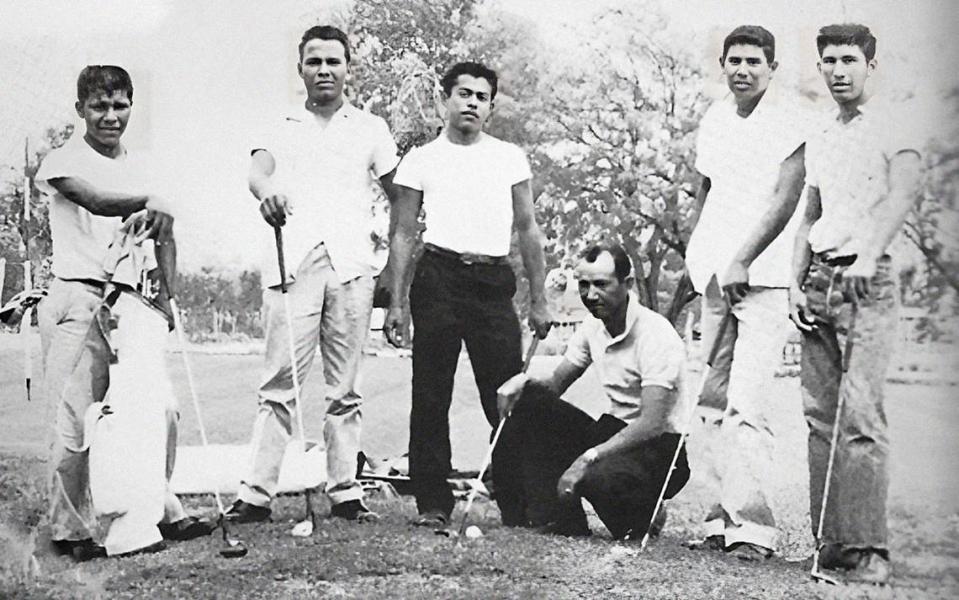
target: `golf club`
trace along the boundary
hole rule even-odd
[[[303,452],[307,451],[305,436],[303,407],[300,388],[298,367],[293,337],[292,317],[286,282],[286,273],[283,246],[282,230],[280,226],[274,226],[274,230],[282,296],[287,327],[290,363],[297,417],[299,441]],[[304,519],[292,528],[291,535],[298,537],[306,537],[312,535],[315,527],[315,515],[312,504],[311,490],[304,486],[304,491],[306,514]]]
[[[840,392],[837,403],[836,412],[832,429],[829,457],[828,458],[815,542],[816,546],[813,559],[813,564],[810,575],[813,580],[838,586],[839,580],[821,571],[819,563],[822,544],[822,537],[827,504],[838,438],[841,415],[844,409],[844,395]],[[854,330],[857,313],[857,304],[853,301],[850,321],[842,361],[842,373],[844,374],[848,372],[850,358],[853,347]]]
[[[733,318],[732,311],[728,309],[721,321],[715,338],[704,366],[702,375],[694,397],[688,399],[689,409],[689,415],[685,426],[680,434],[680,438],[673,456],[663,485],[660,492],[648,525],[641,541],[640,550],[646,550],[650,537],[650,530],[662,506],[669,483],[687,436],[699,402],[699,398],[704,388],[714,362],[721,346],[723,338]],[[691,333],[691,327],[687,327],[687,338]]]
[[[508,414],[501,419],[492,439],[488,450],[476,478],[472,482],[460,526],[457,531],[457,539],[463,535],[466,529],[471,508],[479,489],[482,484],[482,479],[491,462],[494,450],[509,415]],[[523,362],[521,373],[526,373],[539,343],[539,337],[534,333]],[[449,534],[445,529],[441,532]]]
[[[178,307],[174,298],[169,293],[169,288],[164,275],[161,279],[167,291],[174,323],[174,327],[187,378],[188,385],[194,410],[197,417],[197,421],[203,447],[208,448],[208,440],[198,399],[191,366],[188,356],[184,332]],[[225,517],[225,510],[219,490],[218,485],[214,483],[213,492],[218,512],[216,524],[222,531],[223,546],[218,553],[225,558],[237,558],[245,556],[248,551],[245,545],[239,540],[230,536]]]

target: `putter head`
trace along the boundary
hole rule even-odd
[[[434,534],[440,536],[450,538],[456,538],[460,535],[457,531],[447,528],[438,528],[434,530]]]
[[[220,556],[226,558],[239,558],[247,555],[248,551],[247,547],[240,541],[231,537],[228,532],[226,521],[222,512],[217,519],[216,526],[220,528],[222,532],[223,545],[219,551]]]
[[[839,585],[839,580],[821,571],[816,568],[814,568],[810,573],[811,578],[815,581],[832,585]]]

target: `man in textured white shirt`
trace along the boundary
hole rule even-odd
[[[331,516],[362,522],[378,518],[363,502],[363,490],[356,479],[357,455],[360,449],[362,406],[358,372],[372,307],[374,267],[372,205],[376,179],[389,196],[392,176],[398,161],[397,148],[385,121],[350,104],[342,89],[350,69],[350,46],[345,32],[331,26],[317,26],[307,30],[300,41],[298,70],[307,94],[304,106],[288,114],[253,145],[249,187],[269,228],[264,227],[262,273],[266,345],[265,370],[258,392],[260,404],[254,426],[252,464],[226,517],[239,522],[261,521],[270,518],[270,503],[276,491],[283,454],[291,437],[295,405],[287,326],[272,227],[282,227],[295,352],[300,380],[305,380],[312,367],[319,343],[326,398],[324,432],[327,460],[327,494],[331,502]]]
[[[732,314],[702,397],[708,447],[706,473],[719,493],[706,518],[704,547],[731,552],[746,560],[769,557],[776,546],[777,529],[769,500],[774,436],[768,417],[779,399],[768,395],[789,329],[787,295],[789,280],[786,268],[798,217],[792,218],[802,190],[804,139],[803,120],[799,112],[768,89],[776,68],[774,36],[760,26],[739,26],[725,38],[720,61],[731,95],[712,104],[702,119],[698,135],[696,167],[703,177],[698,202],[705,203],[687,249],[686,262],[695,290],[702,294],[701,333],[706,354],[712,347],[724,316]]]
[[[451,461],[448,417],[455,371],[462,343],[466,344],[487,422],[497,425],[496,388],[521,369],[521,336],[519,322],[512,303],[517,283],[508,259],[512,233],[515,229],[530,289],[530,324],[540,338],[547,334],[550,322],[544,290],[545,268],[539,229],[535,220],[530,183],[531,173],[523,149],[483,132],[497,92],[497,73],[479,63],[456,63],[442,78],[449,122],[437,139],[408,153],[397,170],[397,230],[391,242],[391,304],[385,325],[390,342],[401,346],[407,341],[410,312],[414,326],[412,400],[409,455],[410,474],[420,516],[415,523],[426,526],[444,526],[453,508],[453,496],[447,482]],[[511,523],[521,512],[518,500],[497,489],[505,471],[498,466],[499,448],[493,458],[493,481],[504,522]],[[405,285],[416,235],[419,208],[425,209],[424,252],[418,263],[409,294]]]
[[[132,111],[133,87],[129,74],[117,65],[87,66],[78,76],[76,111],[84,121],[84,135],[74,134],[62,147],[47,154],[36,176],[36,184],[50,199],[50,224],[53,246],[52,269],[54,277],[48,294],[39,307],[46,399],[56,411],[50,514],[51,537],[58,550],[80,561],[99,556],[162,548],[160,538],[185,539],[210,533],[209,527],[186,515],[174,495],[166,493],[164,511],[149,513],[114,544],[108,534],[106,551],[98,545],[100,533],[90,495],[88,439],[84,439],[84,416],[89,406],[103,401],[109,385],[110,350],[101,328],[92,322],[104,305],[104,291],[112,276],[106,269],[110,247],[124,220],[134,215],[146,229],[141,237],[152,238],[169,251],[159,258],[169,264],[173,261],[172,218],[162,199],[147,192],[148,166],[140,156],[130,154],[121,140]],[[168,414],[168,432],[175,436],[175,415]],[[144,448],[142,452],[155,456],[155,448]],[[162,518],[167,524],[156,527]]]
[[[890,576],[886,504],[889,483],[887,422],[883,405],[885,374],[897,337],[899,294],[893,240],[917,198],[921,173],[919,147],[901,116],[868,97],[867,82],[876,68],[876,39],[867,27],[857,24],[823,26],[816,41],[820,59],[818,66],[837,108],[808,142],[805,161],[808,204],[796,236],[790,293],[791,317],[802,333],[801,383],[809,437],[810,510],[814,534],[818,528],[833,427],[838,417],[839,431],[820,544],[820,567],[849,570],[848,579],[882,585]],[[837,418],[840,397],[845,407]]]
[[[580,497],[588,500],[615,539],[643,537],[651,523],[655,506],[691,408],[683,404],[678,386],[685,353],[681,339],[665,318],[640,304],[629,291],[635,286],[629,257],[620,245],[603,243],[587,248],[575,270],[580,296],[592,316],[581,324],[569,342],[563,359],[548,379],[536,380],[522,372],[509,380],[499,390],[500,417],[508,418],[500,439],[506,452],[500,464],[511,476],[506,483],[523,499],[525,524],[555,534],[574,536],[590,534]],[[560,397],[563,393],[593,365],[610,407],[597,421]],[[684,448],[680,453],[665,498],[671,498],[687,483],[690,474]]]

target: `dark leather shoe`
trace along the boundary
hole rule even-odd
[[[139,549],[115,555],[116,558],[122,558],[145,554],[157,553],[166,550],[167,546],[163,540]]]
[[[847,570],[856,568],[859,564],[861,553],[858,549],[843,549],[842,544],[832,543],[822,545],[819,554],[819,567],[823,569],[838,570]]]
[[[94,543],[92,539],[87,538],[82,540],[53,540],[53,544],[56,554],[70,556],[75,562],[84,562],[98,558],[103,558],[107,556],[105,548]]]
[[[269,521],[271,516],[271,508],[254,505],[238,499],[230,507],[226,512],[224,516],[228,521],[239,523],[249,523]]]
[[[364,522],[374,522],[380,519],[378,514],[372,511],[360,500],[351,500],[331,505],[331,516],[344,519],[349,521]]]
[[[741,560],[751,562],[759,562],[771,558],[773,554],[773,550],[760,545],[747,542],[739,542],[733,544],[727,549],[727,553]]]
[[[432,510],[419,514],[416,518],[411,521],[411,524],[418,527],[427,527],[435,529],[441,529],[446,527],[449,522],[449,515],[439,510]]]
[[[189,516],[172,523],[160,523],[158,527],[163,538],[167,540],[178,541],[185,541],[209,535],[216,529],[216,524],[208,520]]]

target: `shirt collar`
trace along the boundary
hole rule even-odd
[[[604,324],[602,324],[601,329],[608,341],[607,345],[613,345],[623,340],[628,336],[635,326],[638,320],[640,312],[640,306],[637,298],[630,292],[627,297],[627,310],[624,330],[618,335],[614,337],[610,335]]]
[[[356,106],[351,103],[345,96],[343,103],[332,116],[330,122],[348,118],[358,110]],[[315,115],[305,107],[305,104],[301,103],[299,109],[288,114],[287,118],[299,122],[311,122],[315,119]]]

